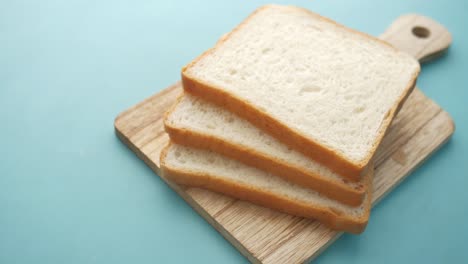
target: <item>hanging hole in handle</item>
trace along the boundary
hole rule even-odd
[[[420,26],[416,26],[412,28],[412,34],[419,38],[428,38],[430,35],[430,30],[425,27]]]

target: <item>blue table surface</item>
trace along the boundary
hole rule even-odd
[[[0,263],[246,263],[246,259],[165,184],[114,135],[113,120],[118,113],[178,80],[181,67],[209,47],[224,33],[231,29],[264,1],[107,1],[81,0],[59,1],[17,1],[0,1]],[[398,15],[414,12],[426,15],[444,24],[453,33],[453,44],[447,55],[423,67],[418,83],[420,88],[452,115],[457,127],[453,138],[374,209],[367,230],[360,236],[344,235],[317,259],[317,263],[465,263],[468,259],[468,116],[466,79],[468,75],[468,1],[405,1],[323,1],[291,1],[287,3],[306,7],[349,26],[374,35],[381,33]]]

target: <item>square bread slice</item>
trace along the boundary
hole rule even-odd
[[[221,107],[188,93],[183,93],[172,108],[167,112],[164,122],[166,131],[174,142],[181,145],[211,150],[219,153],[246,164],[274,174],[304,187],[310,188],[328,197],[352,206],[357,206],[362,203],[367,187],[363,178],[357,182],[351,182],[299,152],[289,147],[256,127],[246,120]]]
[[[182,69],[182,81],[186,90],[215,103],[247,119],[263,130],[335,171],[358,180],[373,156],[396,112],[410,93],[415,84],[420,68],[419,64],[414,58],[375,38],[345,27],[302,8],[288,6],[268,5],[258,9],[231,32],[218,41],[216,45]]]
[[[231,159],[214,152],[187,147],[170,143],[162,152],[161,159],[161,167],[163,176],[172,181],[182,185],[203,188],[225,194],[229,196],[294,215],[318,220],[327,226],[333,229],[357,234],[362,232],[365,228],[369,219],[371,203],[371,189],[367,190],[366,199],[357,207],[351,207],[325,197],[310,189],[301,187],[280,178]],[[363,178],[370,182],[373,175],[373,170],[369,170]]]

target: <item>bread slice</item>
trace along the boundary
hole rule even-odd
[[[181,95],[172,108],[167,112],[164,123],[166,131],[170,136],[171,140],[181,145],[212,150],[249,165],[274,174],[305,187],[311,188],[328,197],[352,206],[357,206],[361,204],[364,198],[367,187],[363,178],[358,182],[349,182],[344,178],[299,152],[292,149],[259,129],[247,121],[228,111],[199,97],[186,93]]]
[[[211,151],[192,148],[170,143],[162,152],[161,159],[161,167],[163,175],[168,179],[179,184],[195,187],[199,187],[222,193],[237,198],[294,215],[316,219],[333,229],[355,233],[361,233],[366,227],[370,213],[371,199],[370,188],[363,203],[357,207],[351,207],[327,198],[308,188],[304,188],[267,173],[231,159]],[[366,181],[370,182],[374,170],[370,170],[365,177]]]
[[[288,6],[268,5],[260,8],[221,40],[213,47],[182,69],[183,87],[188,91],[211,101],[247,119],[263,130],[335,171],[354,180],[358,180],[373,156],[397,110],[412,90],[420,70],[419,63],[412,57],[373,37],[354,31],[302,8]]]

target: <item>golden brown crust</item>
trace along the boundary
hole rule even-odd
[[[374,142],[371,152],[372,154],[369,159],[370,161],[373,157],[373,156],[381,142],[392,122],[395,116],[396,116],[406,100],[414,89],[416,85],[416,77],[415,77],[412,84],[409,87],[402,96],[398,99],[396,104],[388,111],[386,117],[382,123],[380,129],[380,131],[375,141]]]
[[[361,173],[365,168],[364,164],[354,164],[348,161],[342,156],[334,151],[323,146],[301,134],[297,131],[280,122],[273,118],[263,111],[236,97],[220,89],[204,84],[198,80],[191,79],[183,73],[182,78],[184,89],[193,94],[204,98],[246,119],[274,137],[318,162],[328,167],[334,171],[352,181],[359,181],[361,177]]]
[[[197,96],[202,97],[235,113],[246,119],[274,137],[306,155],[352,181],[359,181],[366,168],[373,156],[387,129],[394,117],[397,110],[408,96],[413,88],[419,71],[415,72],[412,83],[407,87],[395,106],[389,110],[387,116],[382,123],[377,137],[368,156],[360,162],[351,161],[336,151],[328,148],[300,133],[275,119],[267,113],[218,87],[209,84],[188,75],[186,70],[201,59],[214,51],[221,45],[235,32],[241,28],[257,13],[270,6],[266,5],[259,8],[240,24],[229,33],[221,38],[215,46],[205,52],[182,69],[182,81],[185,90]],[[297,9],[334,24],[349,31],[357,33],[372,41],[378,42],[397,50],[387,43],[364,33],[347,28],[329,19],[302,8]]]
[[[187,129],[172,126],[169,122],[165,122],[165,129],[172,141],[178,144],[203,149],[208,149],[239,161],[245,164],[277,175],[297,184],[314,190],[330,198],[352,206],[359,206],[365,197],[365,193],[368,187],[362,178],[358,187],[354,188],[344,182],[334,181],[293,166],[287,163],[273,157],[267,156],[252,149],[237,145],[212,136],[200,133]]]
[[[247,201],[293,215],[315,219],[332,229],[358,234],[364,231],[368,221],[370,213],[371,201],[371,188],[369,188],[366,198],[363,202],[365,203],[364,207],[365,213],[360,217],[355,217],[339,213],[335,208],[322,207],[311,204],[293,200],[286,197],[277,195],[268,191],[254,188],[248,185],[238,183],[219,178],[213,175],[191,172],[168,167],[164,161],[171,143],[169,143],[164,149],[161,154],[161,167],[163,175],[168,179],[179,184],[194,187],[198,187],[225,194],[232,197]],[[370,170],[365,179],[370,183],[373,176],[373,170]]]

